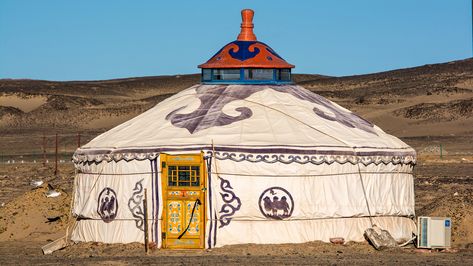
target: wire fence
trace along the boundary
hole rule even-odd
[[[1,136],[0,151],[0,165],[33,164],[57,164],[55,163],[62,164],[72,163],[72,158],[73,154],[77,148],[91,140],[91,139],[98,134],[96,132],[83,134],[79,133],[37,134],[13,135],[13,134]]]
[[[33,156],[30,159],[30,155],[26,155],[24,156],[5,156],[1,158],[0,164],[8,165],[9,164],[41,164],[55,164],[56,159],[55,161],[54,155],[48,157],[53,157],[51,161],[51,159],[47,159],[43,160],[38,156]],[[67,163],[72,163],[72,153],[71,156],[67,156],[63,155],[59,158],[57,162],[60,164]]]

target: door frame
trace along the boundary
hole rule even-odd
[[[185,154],[170,154],[160,153],[161,173],[162,196],[163,202],[163,207],[161,229],[162,248],[167,249],[205,249],[205,236],[207,221],[207,205],[206,207],[207,199],[207,166],[204,157],[204,152],[199,153]],[[167,240],[169,236],[167,233],[168,217],[168,191],[197,191],[196,187],[186,186],[168,188],[168,162],[171,161],[171,165],[180,166],[200,166],[200,189],[199,187],[200,195],[196,198],[200,199],[201,203],[200,207],[201,211],[199,227],[200,227],[200,234],[199,238],[200,242],[198,246],[194,245],[188,245],[184,244],[177,246],[169,245]],[[187,225],[187,220],[183,226],[183,230]],[[182,201],[184,201],[189,198],[182,197]],[[186,206],[182,205],[184,209]]]

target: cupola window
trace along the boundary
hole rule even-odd
[[[272,80],[274,79],[273,74],[274,70],[272,69],[245,69],[244,72],[245,73],[244,78],[246,80]]]
[[[291,81],[291,69],[278,69],[277,74],[277,79],[281,81]]]
[[[222,80],[240,80],[240,69],[213,69],[213,80],[217,80],[215,81]]]

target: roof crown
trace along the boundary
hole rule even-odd
[[[238,41],[256,41],[257,39],[254,33],[253,32],[254,25],[253,23],[254,11],[250,9],[245,9],[241,11],[242,20],[240,33],[237,38]]]
[[[294,65],[288,63],[271,48],[264,43],[258,41],[253,31],[254,26],[253,21],[254,11],[250,9],[245,9],[241,11],[242,20],[240,33],[237,38],[237,40],[227,44],[205,63],[198,66],[200,68],[286,68],[294,68]]]

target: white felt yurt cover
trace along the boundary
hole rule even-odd
[[[194,153],[202,151],[212,159],[208,182],[209,192],[207,203],[206,247],[243,243],[297,243],[316,240],[328,241],[330,237],[343,237],[347,240],[363,241],[363,232],[373,222],[386,229],[397,239],[409,239],[416,228],[410,217],[414,216],[414,195],[412,169],[416,159],[414,150],[399,139],[384,132],[379,128],[355,114],[332,102],[299,86],[293,85],[196,85],[169,98],[142,114],[102,134],[76,151],[73,158],[79,171],[75,181],[74,214],[83,218],[74,229],[73,239],[79,241],[96,241],[119,243],[142,241],[142,217],[134,202],[139,202],[138,194],[145,188],[152,192],[153,209],[147,218],[153,221],[150,231],[158,246],[162,208],[161,179],[159,164],[159,153]],[[103,193],[113,193],[105,189],[113,187],[118,212],[110,220],[97,215],[98,202]],[[275,203],[274,196],[284,198],[286,211],[274,220],[264,207]],[[368,216],[374,217],[371,222]]]

